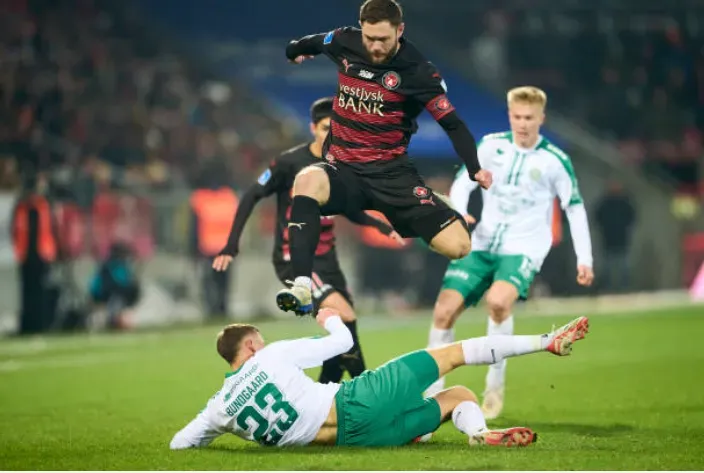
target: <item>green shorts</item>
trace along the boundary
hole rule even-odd
[[[337,445],[356,446],[398,446],[410,443],[417,437],[434,431],[439,427],[441,420],[440,406],[435,399],[424,399],[423,393],[439,376],[437,363],[427,351],[421,350],[397,358],[374,370],[367,371],[352,380],[343,382],[336,396],[337,421],[338,421]]]
[[[451,261],[445,274],[442,285],[442,289],[452,289],[458,291],[465,298],[465,306],[469,307],[478,303],[494,281],[502,280],[508,282],[516,287],[520,298],[526,299],[536,272],[530,259],[523,255],[505,255],[495,254],[484,251],[473,251],[467,256],[459,260]]]

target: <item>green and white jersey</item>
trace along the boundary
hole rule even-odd
[[[323,361],[348,351],[352,346],[352,335],[338,316],[327,319],[325,327],[331,334],[321,338],[310,338],[276,342],[257,352],[236,371],[227,374],[222,387],[208,402],[205,408],[185,427],[175,435],[170,444],[171,450],[207,446],[219,435],[230,433],[247,440],[270,446],[306,445],[314,440],[329,413],[340,385],[335,383],[321,384],[313,381],[302,370],[322,365]]]
[[[513,141],[511,131],[486,135],[478,144],[478,156],[483,169],[491,171],[493,175],[493,183],[490,189],[483,191],[483,209],[480,222],[473,232],[473,250],[498,254],[527,256],[536,270],[540,268],[551,247],[552,233],[553,201],[558,197],[569,218],[579,264],[592,265],[591,243],[586,216],[573,166],[568,155],[541,135],[535,146],[529,149],[520,148]],[[465,215],[470,194],[478,184],[470,179],[464,167],[458,174],[450,192],[450,197],[456,210]]]

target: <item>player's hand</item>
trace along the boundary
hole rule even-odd
[[[388,235],[394,241],[402,246],[406,246],[406,242],[404,238],[400,236],[399,232],[394,231]]]
[[[476,218],[474,217],[470,214],[466,214],[464,217],[465,220],[468,225],[470,225],[476,223]]]
[[[591,286],[594,279],[594,274],[592,268],[588,266],[584,265],[579,265],[577,269],[577,281],[579,285],[587,287]]]
[[[482,169],[476,173],[474,177],[481,187],[485,189],[489,189],[493,181],[493,177],[491,172],[485,169]]]
[[[316,317],[316,321],[321,327],[325,328],[325,323],[330,317],[339,316],[339,312],[333,309],[329,308],[323,308],[318,311]]]
[[[309,59],[313,59],[315,57],[312,55],[300,55],[302,56],[298,56],[292,61],[289,62],[296,64],[300,64],[304,61]]]
[[[222,254],[216,257],[213,262],[212,267],[215,271],[225,271],[233,260],[234,256]]]

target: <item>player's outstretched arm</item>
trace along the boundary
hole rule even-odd
[[[285,359],[302,369],[314,368],[322,365],[324,361],[349,351],[353,345],[353,339],[351,333],[337,313],[331,309],[321,309],[317,316],[318,323],[328,331],[329,335],[318,338],[308,338],[279,342],[270,345],[268,349],[277,351],[276,355]]]
[[[286,56],[289,61],[298,63],[302,62],[301,58],[308,58],[316,56],[324,52],[325,45],[330,43],[334,32],[326,33],[308,35],[297,40],[293,40],[286,46]]]
[[[360,211],[353,214],[346,215],[347,218],[352,222],[358,225],[365,226],[371,226],[376,228],[383,234],[389,236],[394,230],[392,227],[381,220],[373,217],[364,211]]]
[[[441,118],[437,121],[445,131],[450,139],[456,152],[465,164],[470,179],[478,182],[483,188],[487,189],[491,186],[492,180],[491,173],[482,169],[479,160],[476,140],[468,128],[454,110]]]
[[[339,38],[350,32],[350,27],[342,27],[326,33],[308,35],[296,40],[291,41],[286,48],[286,56],[289,61],[299,64],[305,60],[321,54],[325,54],[335,61],[336,61]]]
[[[559,198],[568,220],[574,248],[577,259],[577,280],[580,285],[590,286],[594,280],[592,245],[587,213],[583,201],[574,169],[569,156],[551,143],[546,149],[560,162],[556,172],[551,174],[553,188]]]
[[[208,445],[221,434],[209,426],[202,414],[200,414],[195,418],[174,436],[170,443],[170,449],[177,450],[200,447],[204,447]]]
[[[363,226],[370,226],[375,228],[381,232],[382,234],[390,237],[401,245],[406,245],[404,240],[392,227],[382,220],[375,218],[363,211],[360,211],[355,214],[347,215],[347,218],[354,223]]]
[[[573,244],[577,259],[577,280],[580,285],[589,286],[592,284],[594,278],[593,269],[592,245],[586,209],[583,203],[570,205],[564,210],[569,223]]]
[[[246,223],[251,215],[254,208],[260,200],[277,192],[281,191],[286,182],[287,165],[279,159],[274,159],[269,166],[259,177],[256,183],[248,189],[242,197],[235,215],[226,246],[215,259],[213,263],[213,268],[217,271],[224,271],[239,252],[239,242]]]
[[[456,112],[454,107],[447,97],[447,87],[439,72],[432,63],[426,62],[420,66],[412,79],[414,83],[414,98],[422,104],[444,130],[450,139],[456,152],[464,163],[471,179],[477,181],[483,188],[488,189],[492,182],[492,177],[490,172],[481,168],[477,150],[477,144],[475,138]]]
[[[213,269],[220,271],[225,271],[234,257],[238,255],[239,251],[239,244],[243,230],[257,203],[267,195],[261,185],[254,185],[247,190],[241,199],[237,209],[226,245],[213,262]]]

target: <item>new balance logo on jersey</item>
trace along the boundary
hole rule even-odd
[[[374,77],[374,73],[371,72],[363,69],[361,71],[360,69],[359,76],[362,78],[367,79],[371,79]]]
[[[287,226],[290,228],[294,227],[302,230],[305,223],[301,223],[289,222]]]

